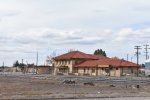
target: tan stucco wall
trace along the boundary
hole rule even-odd
[[[121,76],[121,69],[119,67],[117,71],[116,69],[116,76]]]
[[[127,74],[131,75],[131,74],[136,76],[138,72],[137,68],[120,68],[121,74],[122,75],[127,75]]]
[[[110,71],[110,76],[121,76],[120,68],[112,68]]]
[[[112,68],[110,71],[110,76],[116,76],[116,68]]]
[[[96,68],[78,68],[78,73],[75,74],[78,75],[82,75],[86,74],[94,76],[102,76],[109,75],[107,72],[106,74],[104,67],[102,71],[102,68],[98,68],[98,70],[96,70]],[[122,68],[113,68],[110,70],[110,76],[115,76],[119,77],[123,75],[121,74],[124,74],[122,73],[129,74],[129,71],[131,75],[131,68],[123,68],[123,73],[122,72]],[[137,68],[134,68],[133,71],[135,73],[137,73]],[[95,71],[96,72],[92,73],[92,69],[95,69]]]
[[[82,68],[78,68],[78,73],[79,75],[83,75],[84,73],[84,69]]]
[[[78,73],[74,73],[77,75],[87,75],[96,76],[96,68],[78,68]],[[92,70],[95,70],[95,72],[92,72]]]
[[[133,72],[136,76],[137,72],[137,68],[124,68],[126,67],[120,68],[116,68],[114,67],[110,69],[110,73],[106,73],[105,69],[109,69],[109,65],[98,65],[98,68],[89,67],[85,68],[78,68],[78,71],[75,73],[75,71],[73,67],[76,63],[79,63],[83,61],[83,60],[78,59],[74,60],[73,59],[71,60],[66,60],[54,61],[54,74],[56,75],[59,71],[59,67],[62,66],[66,66],[68,69],[68,73],[74,73],[77,75],[82,75],[87,74],[95,76],[99,75],[97,76],[103,76],[111,74],[109,75],[112,76],[121,76],[125,74],[125,75],[129,74],[133,74],[131,72],[132,69],[133,71]],[[92,72],[92,68],[94,70],[95,68],[95,72]]]
[[[62,60],[54,61],[54,74],[58,73],[60,71],[58,70],[60,66],[67,66],[69,70],[69,73],[74,73],[74,69],[73,66],[82,62],[86,60],[87,59],[72,59],[68,60]],[[69,64],[69,62],[70,62],[70,63]]]
[[[104,76],[108,75],[110,74],[106,73],[105,69],[109,69],[107,67],[101,68],[99,66],[98,71],[98,76]]]
[[[62,66],[67,66],[69,70],[69,73],[73,73],[73,67],[72,67],[75,63],[75,61],[73,60],[62,60],[58,61],[54,61],[54,74],[56,75],[59,71],[59,67]]]

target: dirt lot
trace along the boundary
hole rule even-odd
[[[74,99],[72,98],[81,99],[86,99],[90,98],[91,100],[93,99],[112,98],[112,99],[109,100],[114,100],[113,98],[136,97],[150,97],[150,84],[142,84],[138,85],[130,84],[116,84],[109,82],[110,83],[98,82],[93,82],[94,86],[90,84],[88,84],[84,85],[84,83],[92,82],[88,79],[87,78],[88,81],[75,80],[76,84],[72,83],[73,84],[67,83],[63,83],[64,81],[64,79],[60,80],[55,77],[55,79],[51,79],[43,78],[39,77],[39,78],[31,76],[33,75],[28,76],[18,75],[0,75],[0,99],[39,99],[39,100],[43,99],[47,100],[51,99],[69,99],[67,98]],[[66,77],[65,80],[71,80],[71,78]]]

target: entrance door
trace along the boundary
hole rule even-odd
[[[68,73],[68,68],[59,68],[59,72],[62,73]]]
[[[110,74],[110,69],[109,68],[105,68],[106,75],[109,76]]]

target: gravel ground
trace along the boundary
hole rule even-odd
[[[150,100],[150,97],[125,97],[123,98],[106,98],[92,99],[77,99],[80,100]],[[73,99],[67,99],[70,100],[75,100]]]
[[[43,75],[35,75],[27,74],[25,75],[20,73],[16,74],[0,73],[0,99],[37,99],[41,100],[41,99],[45,100],[49,100],[49,99],[53,100],[60,99],[58,100],[65,99],[72,100],[72,98],[75,98],[79,100],[99,100],[97,99],[104,100],[132,100],[136,99],[137,100],[150,100],[150,89],[149,78],[135,78],[137,77],[128,78],[102,77],[88,77],[68,76],[63,76]],[[76,82],[76,84],[69,84],[67,83],[63,84],[64,80],[68,81],[72,80]],[[95,85],[93,86],[90,84],[84,85],[84,83],[88,83],[91,82]]]

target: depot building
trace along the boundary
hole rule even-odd
[[[98,55],[88,54],[78,51],[73,51],[68,53],[55,57],[53,62],[54,72],[55,75],[60,74],[60,73],[66,75],[72,74],[75,75],[80,75],[97,76],[123,76],[127,75],[138,76],[140,66],[132,62],[124,60],[125,59],[114,59],[102,56],[103,55]]]

